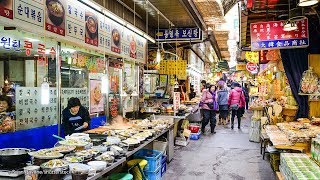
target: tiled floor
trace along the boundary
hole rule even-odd
[[[250,114],[246,114],[242,121],[242,127],[239,131],[236,127],[234,130],[220,126],[217,127],[217,133],[213,135],[207,133],[200,138],[199,140],[190,142],[187,147],[176,147],[174,158],[168,166],[167,171],[163,179],[168,180],[275,180],[275,174],[271,168],[268,160],[262,160],[262,156],[260,154],[260,144],[258,143],[249,142],[248,137],[248,133],[250,122]]]

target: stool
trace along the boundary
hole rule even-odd
[[[144,174],[143,170],[145,166],[146,166],[148,162],[146,160],[142,159],[134,159],[127,162],[128,168],[129,166],[128,172],[133,174],[134,180],[145,180],[147,179]]]
[[[277,149],[273,146],[266,146],[268,147],[264,147],[263,157],[263,161],[265,158],[265,154],[267,153],[270,154],[279,153],[281,152],[277,150],[279,149]]]
[[[111,174],[108,178],[108,180],[131,180],[133,179],[133,175],[126,173],[118,173],[114,174]]]
[[[265,152],[266,146],[269,144],[270,140],[270,139],[266,133],[261,133],[260,138],[260,154],[264,154]]]

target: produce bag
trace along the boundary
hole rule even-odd
[[[317,93],[318,93],[318,85],[319,81],[318,80],[318,76],[313,72],[313,68],[312,67],[308,67],[310,68],[304,72],[302,76],[302,78],[300,82],[300,93],[310,94]]]

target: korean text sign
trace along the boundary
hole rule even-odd
[[[157,30],[156,33],[156,39],[159,40],[191,40],[201,40],[202,38],[202,31],[198,28],[174,28],[170,29],[159,29],[159,33]]]
[[[308,19],[304,19],[296,22],[298,29],[291,31],[283,31],[284,21],[273,21],[263,22],[251,23],[250,26],[251,46],[251,50],[274,49],[298,48],[303,48],[308,46],[309,44],[308,23]]]

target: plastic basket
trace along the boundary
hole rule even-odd
[[[134,154],[134,158],[140,159],[144,159],[148,161],[148,164],[145,166],[144,170],[149,172],[153,172],[157,170],[157,169],[161,167],[161,163],[162,153],[160,151],[154,150],[145,149],[141,149],[141,150]]]
[[[154,171],[144,171],[144,173],[147,179],[150,180],[161,180],[161,167],[160,167]]]
[[[199,133],[191,133],[190,136],[190,140],[196,140],[200,139],[201,131],[197,132]]]

